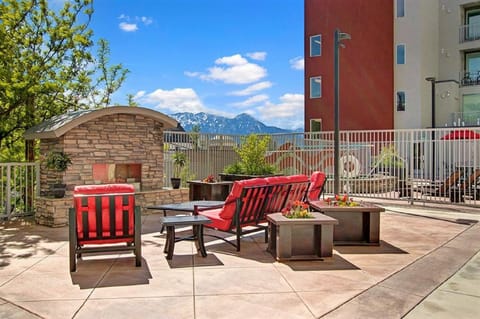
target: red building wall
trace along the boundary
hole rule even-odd
[[[304,0],[305,11],[305,130],[310,131],[310,119],[322,118],[322,131],[330,131],[334,129],[334,33],[336,28],[351,35],[352,39],[343,41],[345,48],[340,48],[340,130],[394,129],[394,25],[394,0]],[[322,98],[310,99],[310,77],[322,76]],[[318,57],[310,57],[310,36],[322,34],[322,55]]]

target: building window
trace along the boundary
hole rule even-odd
[[[321,98],[322,96],[322,77],[320,76],[316,76],[318,77],[314,77],[310,78],[310,98]]]
[[[396,101],[397,110],[398,112],[403,111],[405,111],[405,104],[406,106],[405,99],[405,92],[403,91],[398,91],[397,94],[397,103]]]
[[[310,132],[321,132],[322,130],[322,120],[320,119],[310,119]]]
[[[465,35],[467,40],[471,41],[474,40],[480,39],[480,8],[476,7],[477,8],[470,8],[466,9],[465,14],[466,33]]]
[[[480,94],[467,94],[463,96],[462,113],[457,116],[454,116],[453,120],[459,125],[463,124],[467,126],[480,125]]]
[[[315,35],[310,37],[310,57],[321,56],[322,50],[322,42],[321,44],[322,39],[321,35]]]
[[[480,71],[480,51],[475,51],[477,52],[471,52],[465,53],[465,69],[468,73],[469,71],[471,75]]]
[[[405,64],[406,59],[405,44],[399,44],[398,46],[397,44],[396,54],[397,60],[397,64],[401,65]]]
[[[404,0],[397,0],[396,3],[396,16],[399,17],[404,17],[405,15],[405,4]]]

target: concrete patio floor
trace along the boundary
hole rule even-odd
[[[192,242],[180,242],[176,244],[174,258],[167,262],[163,253],[165,234],[160,235],[159,214],[146,215],[142,217],[143,266],[136,268],[132,254],[110,254],[84,257],[78,264],[78,271],[70,274],[68,263],[68,227],[50,228],[36,225],[24,219],[0,223],[0,318],[197,318],[402,318],[472,318],[479,314],[480,301],[480,225],[467,221],[480,219],[480,211],[445,207],[443,209],[413,206],[384,206],[386,211],[381,218],[381,243],[379,247],[355,246],[335,246],[334,257],[329,261],[276,262],[266,250],[262,233],[242,239],[242,251],[237,253],[233,247],[211,237],[205,237],[208,255],[205,259],[197,255]]]

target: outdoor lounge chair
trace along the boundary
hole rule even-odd
[[[473,196],[478,199],[480,196],[480,168],[476,168],[458,187],[454,187],[454,188],[450,196],[452,202],[460,202],[464,201],[463,195]]]
[[[135,255],[135,263],[137,267],[141,266],[141,212],[139,207],[135,205],[134,186],[126,184],[107,184],[105,185],[94,185],[76,186],[74,190],[74,207],[69,209],[69,238],[70,272],[76,271],[76,260],[86,253],[108,252],[115,251],[133,251]]]
[[[444,197],[445,196],[450,196],[451,190],[455,188],[461,176],[461,170],[456,170],[442,182],[438,183],[434,183],[427,186],[422,189],[421,192],[423,195],[436,196]]]

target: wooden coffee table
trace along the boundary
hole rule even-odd
[[[357,206],[333,206],[322,200],[318,201],[311,201],[310,205],[313,209],[338,220],[339,224],[334,227],[334,236],[333,240],[335,245],[380,245],[380,213],[385,211],[385,209],[370,203],[361,203]]]

